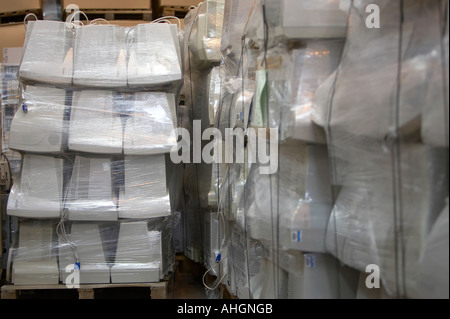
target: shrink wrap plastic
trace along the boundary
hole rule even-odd
[[[22,155],[21,169],[14,181],[7,205],[7,215],[19,218],[19,234],[10,251],[8,280],[17,285],[71,283],[92,283],[158,282],[174,269],[174,252],[172,238],[173,228],[179,225],[180,198],[179,179],[180,170],[168,161],[172,147],[176,146],[177,106],[182,79],[182,56],[178,26],[169,24],[147,23],[128,28],[111,25],[85,25],[48,21],[30,21],[28,25],[22,60],[18,72],[20,86],[19,105],[12,120],[9,132],[9,147]]]
[[[177,25],[153,23],[140,24],[130,28],[109,24],[105,25],[91,24],[82,26],[67,22],[47,21],[29,21],[27,30],[22,61],[19,71],[19,77],[22,82],[36,82],[68,86],[72,85],[86,87],[118,88],[135,87],[168,88],[177,91],[182,83],[182,64],[180,42]]]
[[[16,285],[61,284],[73,285],[78,284],[90,284],[140,282],[159,282],[174,269],[174,252],[170,244],[172,239],[172,230],[177,221],[176,215],[167,217],[148,220],[124,220],[112,222],[60,222],[53,220],[43,220],[23,219],[20,223],[14,246],[10,248],[7,279]]]

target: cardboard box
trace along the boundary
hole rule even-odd
[[[22,47],[25,39],[25,35],[26,31],[24,25],[21,23],[18,24],[6,25],[0,25],[0,62],[4,61],[3,60],[3,48],[18,47]]]
[[[0,2],[0,13],[19,11],[31,10],[42,9],[42,1],[40,0],[16,0],[12,1],[8,0],[3,0],[1,1]]]
[[[76,4],[81,10],[86,9],[147,9],[151,9],[151,0],[135,0],[131,1],[115,0],[64,0],[62,3],[62,7],[63,11],[69,4]]]

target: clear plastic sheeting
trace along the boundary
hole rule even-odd
[[[80,275],[79,284],[104,283],[110,283],[110,269],[106,261],[105,250],[103,246],[99,225],[95,223],[73,223],[70,228],[70,234],[66,234],[68,238],[59,238],[59,262],[60,280],[64,283],[70,283],[70,276],[73,271],[78,270]],[[80,269],[75,269],[76,266]]]
[[[418,277],[416,287],[411,294],[414,298],[441,299],[447,299],[449,296],[449,275],[448,271],[449,267],[449,206],[447,197],[447,204],[436,220],[430,232],[427,236],[420,258],[418,268]]]
[[[19,72],[20,79],[24,82],[37,82],[61,85],[72,85],[86,87],[108,88],[129,87],[167,87],[176,92],[182,83],[180,39],[177,25],[153,23],[141,24],[131,28],[108,24],[102,24],[76,25],[71,23],[51,21],[29,21],[23,57]]]
[[[390,163],[390,156],[385,157],[384,165],[378,166],[378,174],[366,180],[366,183],[358,186],[344,186],[338,196],[329,222],[326,241],[327,250],[348,265],[364,272],[367,265],[374,264],[379,266],[383,286],[389,295],[394,296],[407,295],[416,286],[419,260],[429,232],[444,204],[444,200],[448,193],[448,163],[445,159],[445,150],[435,149],[421,145],[406,145],[401,148],[401,161]],[[392,165],[401,166],[401,171],[396,173],[402,177],[402,183],[398,185],[392,183]]]
[[[104,90],[66,90],[58,88],[28,85],[23,91],[22,107],[17,109],[11,123],[9,147],[18,151],[40,153],[62,153],[68,151],[98,154],[108,154],[147,155],[169,153],[176,144],[175,130],[177,126],[176,113],[176,94],[160,92],[123,92]]]
[[[127,28],[111,25],[77,25],[70,23],[37,21],[29,23],[24,55],[19,70],[21,108],[17,108],[10,128],[11,148],[20,151],[23,159],[20,175],[14,181],[7,208],[8,215],[19,217],[19,238],[10,251],[8,280],[14,284],[91,284],[159,282],[173,271],[174,253],[172,238],[173,228],[179,226],[182,190],[174,184],[180,181],[180,168],[168,162],[168,155],[176,144],[177,106],[182,78],[180,40],[177,25],[149,23]],[[37,65],[41,55],[52,55],[53,66],[51,72],[46,73]],[[74,60],[59,60],[61,44],[68,53]],[[59,64],[71,62],[70,76],[59,70]],[[66,42],[59,42],[57,38],[66,37]],[[36,254],[25,256],[30,249]]]
[[[284,63],[283,71],[289,74],[288,83],[290,86],[290,98],[286,93],[286,98],[289,99],[290,112],[283,112],[283,127],[285,132],[283,138],[292,138],[316,144],[326,144],[325,130],[312,121],[313,104],[317,88],[328,78],[337,67],[339,63],[344,44],[343,40],[335,39],[330,40],[308,40],[302,48],[292,50],[289,57],[285,56],[284,59],[289,58]]]
[[[440,46],[437,45],[432,52],[430,52],[428,79],[428,89],[426,93],[425,102],[422,107],[421,122],[421,137],[425,144],[431,145],[437,147],[449,147],[449,55],[449,13],[448,2],[443,1],[439,11],[440,15],[441,26],[446,26],[442,31],[444,35],[440,40]]]
[[[14,150],[19,151],[47,153],[59,153],[65,148],[64,139],[66,104],[66,94],[65,90],[47,87],[27,86],[22,93],[22,107],[17,110],[11,123],[9,135],[9,147]]]
[[[7,214],[11,216],[34,218],[60,218],[63,208],[63,193],[64,161],[61,159],[45,156],[27,154],[23,157],[20,177],[15,179],[9,195],[7,206]]]
[[[176,82],[180,82],[182,78],[181,65],[182,60],[178,35],[178,29],[177,25],[158,24],[140,24],[127,32],[126,36],[129,58],[127,72],[127,81],[130,86],[165,84]]]
[[[2,89],[1,94],[1,128],[2,134],[1,143],[2,153],[8,160],[11,171],[11,174],[14,178],[20,174],[21,156],[18,152],[11,150],[9,146],[10,140],[10,132],[12,119],[14,118],[16,112],[19,108],[19,99],[21,91],[19,87],[19,82],[17,76],[19,66],[18,64],[8,65],[0,64],[0,77]]]
[[[272,247],[274,243],[281,250],[299,250],[305,252],[318,252],[325,253],[325,235],[332,207],[331,188],[329,180],[328,159],[327,150],[325,146],[298,144],[290,145],[281,145],[279,161],[280,166],[278,176],[264,175],[260,174],[258,169],[253,169],[250,173],[247,185],[250,189],[247,193],[253,192],[253,197],[247,196],[239,211],[240,217],[238,217],[242,226],[246,226],[249,236],[261,241],[268,248]]]
[[[112,220],[117,220],[118,216],[116,204],[116,196],[113,191],[112,170],[112,165],[111,158],[105,157],[91,157],[77,156],[74,161],[72,174],[65,207],[66,207],[69,220],[89,220],[93,221]]]
[[[57,284],[59,280],[57,254],[54,249],[56,240],[55,225],[50,221],[39,221],[29,220],[21,223],[19,230],[18,247],[13,249],[13,252],[9,254],[13,257],[14,261],[9,269],[12,282],[17,285],[42,284]]]
[[[78,85],[100,87],[123,87],[127,85],[127,57],[126,36],[125,29],[119,26],[111,25],[90,25],[75,29],[74,50],[74,61],[73,84]]]
[[[212,68],[209,77],[208,95],[209,101],[209,122],[211,126],[214,126],[215,122],[216,115],[219,107],[222,90],[222,83],[224,75],[223,72],[223,67],[219,66]]]
[[[253,0],[229,0],[225,1],[223,26],[221,46],[221,50],[224,57],[226,57],[228,61],[235,65],[237,65],[242,52],[242,37],[244,33],[245,27],[253,5]]]
[[[140,92],[135,94],[129,104],[125,97],[120,103],[126,108],[125,115],[125,127],[123,135],[123,144],[124,154],[129,155],[148,155],[169,153],[177,144],[175,133],[175,128],[177,127],[176,112],[176,100],[174,94],[160,93]]]
[[[347,18],[347,11],[341,7],[342,0],[304,0],[300,1],[294,0],[282,0],[282,24],[283,32],[286,37],[291,39],[330,38],[345,38],[346,34]]]
[[[121,154],[123,147],[123,137],[121,120],[118,113],[114,108],[114,96],[112,91],[89,90],[78,91],[73,93],[72,101],[70,111],[70,119],[68,143],[68,148],[74,151],[104,154]]]
[[[383,27],[378,29],[370,29],[366,27],[364,11],[369,2],[363,1],[353,5],[350,10],[349,31],[342,59],[337,71],[317,90],[314,106],[313,120],[330,132],[327,136],[333,152],[335,170],[333,178],[337,184],[349,183],[344,179],[352,177],[346,176],[349,165],[368,162],[366,156],[349,156],[351,145],[360,144],[361,150],[371,156],[373,144],[385,140],[395,139],[400,137],[404,140],[418,141],[421,128],[421,117],[424,109],[434,110],[424,116],[425,120],[434,112],[440,112],[444,107],[442,93],[443,80],[442,75],[441,39],[439,5],[437,1],[406,1],[406,2],[402,8],[399,1],[383,1],[379,2],[380,14],[385,21]],[[439,121],[435,128],[441,128],[439,135],[445,137],[445,127]],[[432,86],[430,80],[434,78],[436,73],[440,73],[440,80],[434,81]],[[433,94],[433,101],[426,97],[437,89],[439,93]],[[401,23],[400,14],[405,17]],[[347,163],[351,158],[355,163]]]
[[[207,0],[199,5],[198,10],[189,35],[189,48],[195,57],[198,65],[208,65],[220,62],[222,58],[222,54],[220,50],[225,0]]]
[[[172,239],[172,231],[177,219],[170,217],[148,220],[136,220],[109,222],[79,222],[23,219],[20,223],[18,235],[15,246],[11,248],[7,280],[17,285],[60,284],[72,285],[87,284],[158,282],[166,277],[173,269],[175,263],[173,251],[170,244]]]
[[[73,72],[73,29],[63,22],[51,21],[30,21],[27,25],[27,29],[22,60],[19,71],[19,76],[20,80],[37,81],[37,82],[61,84],[71,84]]]
[[[170,199],[166,183],[166,168],[164,155],[159,155],[155,156],[126,156],[123,161],[124,165],[124,182],[123,191],[120,195],[118,209],[120,218],[152,218],[170,215],[171,213]]]

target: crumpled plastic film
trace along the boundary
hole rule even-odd
[[[366,180],[365,184],[360,183],[358,187],[354,186],[344,186],[339,193],[330,218],[327,232],[326,243],[327,250],[348,265],[363,272],[369,264],[379,265],[383,286],[390,296],[407,296],[416,286],[418,265],[425,241],[437,217],[444,205],[444,200],[448,192],[448,163],[445,159],[445,150],[432,148],[422,145],[403,145],[401,149],[400,163],[391,162],[390,156],[386,156],[384,164],[378,168],[378,174]],[[392,181],[392,169],[394,165],[400,165],[402,181],[397,190]]]
[[[267,248],[274,247],[280,250],[297,250],[307,252],[326,252],[325,243],[325,235],[332,206],[332,202],[327,150],[325,146],[298,143],[290,145],[280,145],[279,170],[278,176],[261,174],[256,166],[250,171],[246,186],[248,190],[245,198],[247,202],[240,205],[238,211],[238,219],[242,227],[246,226],[249,236],[261,241]]]
[[[221,50],[224,55],[235,62],[238,62],[242,49],[242,38],[247,20],[252,6],[253,0],[233,0],[231,1],[225,1],[223,29],[222,33]]]
[[[333,181],[337,184],[351,184],[372,174],[371,169],[377,166],[377,154],[382,153],[384,145],[378,148],[377,144],[401,137],[404,141],[419,142],[421,115],[423,107],[426,103],[436,103],[426,99],[429,89],[429,84],[436,62],[440,62],[440,36],[438,14],[436,2],[418,1],[410,1],[406,2],[402,9],[404,16],[404,22],[400,24],[400,1],[383,1],[379,2],[380,14],[385,21],[381,29],[367,29],[363,12],[369,1],[356,2],[350,11],[348,35],[342,59],[337,71],[332,74],[316,92],[313,115],[313,120],[326,129],[333,160]]]

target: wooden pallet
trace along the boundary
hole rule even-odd
[[[226,285],[222,284],[220,286],[220,292],[221,298],[226,300],[233,299],[239,299],[238,297],[229,292],[228,287]]]
[[[23,22],[26,15],[32,13],[36,15],[39,19],[42,19],[42,10],[40,9],[33,9],[31,10],[18,11],[8,12],[0,12],[0,24],[20,23],[24,23]],[[30,20],[35,20],[32,18],[30,18]]]
[[[116,10],[108,9],[87,9],[85,10],[81,9],[81,11],[87,15],[90,21],[91,20],[99,18],[105,19],[109,21],[114,20],[135,20],[152,21],[152,10],[142,9],[130,9],[126,10],[120,9]],[[62,19],[66,20],[67,15],[66,12]],[[84,19],[84,15],[80,14],[80,19]]]
[[[61,284],[47,285],[6,285],[1,287],[1,299],[19,299],[20,295],[20,292],[27,291],[29,292],[47,290],[77,290],[78,294],[78,299],[95,299],[95,291],[99,289],[103,289],[120,288],[124,289],[131,288],[149,288],[149,295],[151,299],[169,299],[169,291],[172,284],[172,275],[168,275],[164,280],[156,283],[143,283],[105,284],[81,284],[79,288],[69,288],[65,285]]]
[[[162,16],[175,16],[181,19],[185,17],[188,12],[190,11],[190,7],[188,6],[164,6],[161,8],[162,12]]]

